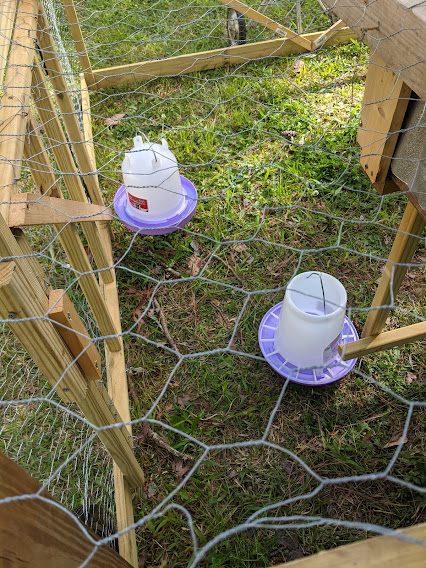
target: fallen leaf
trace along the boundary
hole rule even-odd
[[[252,254],[248,259],[247,262],[248,265],[252,264],[254,262],[255,258]]]
[[[185,407],[187,402],[189,402],[192,398],[190,395],[186,394],[184,396],[180,397],[178,397],[178,404],[181,409],[185,409],[183,408]]]
[[[301,59],[300,59],[294,64],[293,68],[296,73],[300,73],[305,70],[305,62]]]
[[[158,492],[158,488],[156,484],[154,482],[150,482],[148,485],[147,492],[148,497],[153,497]]]
[[[233,247],[236,252],[243,252],[248,250],[248,246],[246,244],[242,243],[238,244]]]
[[[403,438],[403,433],[404,432],[400,431],[393,435],[388,443],[383,446],[385,448],[389,448],[404,444],[408,441],[407,437]]]
[[[190,258],[188,264],[188,268],[190,271],[191,276],[197,276],[199,273],[204,263],[203,259],[196,254],[194,253]]]
[[[281,134],[283,137],[289,140],[290,140],[296,137],[297,136],[297,132],[293,130],[283,130]]]
[[[405,381],[406,385],[410,385],[413,381],[414,380],[417,378],[416,374],[415,374],[411,372],[407,372],[405,377]]]
[[[126,116],[125,113],[119,113],[107,118],[103,121],[103,125],[106,126],[115,126],[120,124],[125,116]]]
[[[191,468],[191,465],[184,465],[183,460],[177,460],[173,462],[172,463],[172,470],[177,476],[179,480],[183,480],[182,479],[185,475],[185,474],[189,472]]]
[[[238,472],[235,470],[231,470],[228,475],[229,478],[232,479],[238,476]]]
[[[200,256],[200,251],[198,242],[196,240],[192,240],[190,244],[191,248],[193,249],[195,254],[198,256]]]

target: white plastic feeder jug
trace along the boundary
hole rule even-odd
[[[141,136],[137,136],[133,139],[134,145],[133,150],[126,152],[122,167],[123,178],[127,194],[126,213],[135,219],[154,221],[162,221],[181,213],[185,206],[185,197],[182,187],[176,158],[168,148],[167,142],[163,139],[161,145],[143,141]]]
[[[347,299],[346,290],[339,280],[328,274],[319,272],[305,272],[294,277],[287,287],[279,318],[274,344],[279,353],[290,363],[302,369],[317,368],[323,368],[329,365],[338,354],[338,348],[344,323]]]

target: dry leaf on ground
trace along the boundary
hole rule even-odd
[[[103,125],[106,126],[115,126],[120,124],[125,116],[126,116],[125,113],[119,113],[107,118],[103,121]]]
[[[294,71],[297,73],[301,73],[305,68],[305,62],[301,59],[297,61],[296,62],[293,67]]]
[[[417,378],[416,374],[411,372],[407,372],[405,378],[405,382],[408,386],[409,385]]]
[[[188,268],[190,271],[191,276],[197,276],[201,270],[202,267],[204,263],[203,259],[196,254],[194,253],[190,258],[188,264]]]
[[[403,438],[403,433],[404,432],[400,431],[393,435],[388,443],[383,446],[385,448],[389,448],[397,446],[401,444],[405,444],[408,440],[408,438],[407,437]]]
[[[190,470],[192,465],[184,465],[183,460],[177,460],[173,462],[172,463],[172,470],[177,476],[180,481]]]

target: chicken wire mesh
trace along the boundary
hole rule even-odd
[[[236,66],[157,77],[154,72],[142,81],[113,87],[93,85],[90,94],[96,169],[107,206],[122,182],[120,164],[133,136],[143,132],[154,143],[165,137],[179,161],[180,172],[195,184],[199,198],[195,216],[187,226],[160,238],[127,232],[115,215],[112,225],[115,238],[113,246],[128,374],[135,452],[147,476],[147,484],[134,499],[135,526],[141,561],[147,565],[195,566],[266,565],[289,560],[373,533],[394,534],[393,529],[424,521],[424,344],[418,343],[361,359],[347,377],[325,391],[300,387],[273,374],[257,345],[257,330],[264,313],[282,298],[290,277],[304,270],[321,270],[339,277],[348,291],[348,314],[360,332],[406,202],[402,194],[377,195],[362,172],[356,138],[369,51],[365,46],[352,40],[346,45],[319,49],[307,54],[249,58]],[[4,318],[1,345],[1,440],[4,451],[41,482],[66,509],[95,529],[109,544],[116,540],[111,459],[77,406],[62,403],[10,332]],[[93,69],[97,69],[227,47],[227,9],[216,2],[189,3],[76,1],[75,5]],[[97,346],[101,349],[102,335],[79,288],[79,275],[70,268],[54,229],[34,227],[25,231],[52,287],[66,289]],[[76,112],[82,124],[79,58],[60,2],[43,2]],[[424,321],[424,250],[407,263],[409,282],[392,302],[389,328]],[[332,22],[317,1],[301,1],[302,33],[325,30]],[[260,8],[265,14],[297,33],[297,11],[295,2],[274,2]],[[29,103],[64,194],[66,172],[58,166],[52,151],[59,142],[49,138],[32,99]],[[263,26],[247,21],[247,44],[278,37]],[[27,162],[23,159],[20,191],[34,191]],[[413,128],[424,128],[424,105],[418,121]],[[118,67],[115,76],[127,73]]]

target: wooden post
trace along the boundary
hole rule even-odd
[[[0,39],[0,87],[3,85],[4,73],[6,65],[14,24],[17,5],[17,0],[3,0],[0,5],[0,30],[1,34]]]
[[[410,263],[415,251],[420,237],[425,226],[425,220],[410,201],[408,202],[382,276],[371,306],[361,337],[367,337],[379,334],[383,328],[394,301],[407,270],[407,266],[404,264]]]
[[[84,144],[83,136],[74,106],[68,90],[61,64],[57,54],[53,39],[50,33],[50,29],[44,13],[40,11],[38,19],[38,32],[37,36],[43,59],[43,63],[48,74],[55,93],[58,106],[62,114],[62,116],[69,139],[73,147],[74,152],[92,202],[99,205],[104,205],[97,174],[93,171],[89,155]]]
[[[62,0],[62,2],[69,25],[71,34],[74,41],[75,47],[78,54],[82,70],[84,74],[87,84],[93,84],[93,77],[91,65],[82,33],[79,23],[78,17],[73,0]]]
[[[61,289],[51,290],[49,297],[49,318],[57,324],[56,328],[72,354],[81,368],[86,378],[90,380],[101,380],[101,356],[97,349],[85,327],[68,296],[65,290]]]
[[[130,421],[129,398],[126,371],[126,363],[123,343],[121,339],[121,350],[111,352],[106,345],[105,352],[109,396],[114,400],[117,409],[124,420]],[[132,498],[132,489],[115,463],[113,469],[115,493],[115,501],[118,531],[122,531],[134,523],[134,516]],[[83,131],[89,153],[95,161],[93,142],[89,93],[83,73],[81,79],[83,122]],[[127,531],[118,538],[120,553],[134,568],[138,568],[138,558],[135,529]],[[106,302],[110,307],[112,317],[117,327],[121,333],[120,311],[117,288],[114,275],[114,282],[107,284],[100,280],[101,289]],[[102,223],[100,228],[102,241],[111,263],[113,262],[110,232],[110,224]],[[129,436],[132,432],[132,427],[128,425]]]
[[[108,307],[102,295],[95,275],[75,226],[70,223],[65,226],[61,225],[54,226],[59,233],[62,245],[72,267],[80,276],[78,282],[81,287],[102,334],[107,335],[117,335],[118,331],[112,320]],[[47,188],[54,187],[56,180],[51,164],[42,140],[38,134],[33,130],[30,135],[30,144],[37,157],[37,162],[41,164],[41,168],[34,168],[33,162],[29,161],[30,170],[37,189],[41,192],[42,188],[39,184],[43,178]],[[111,350],[120,350],[121,343],[117,337],[112,337],[106,340]],[[61,197],[60,189],[56,187],[57,195]],[[44,176],[39,175],[41,169]],[[101,241],[99,245],[103,249]],[[109,263],[108,257],[105,262]]]
[[[9,201],[11,193],[17,193],[16,184],[20,177],[26,123],[29,110],[29,100],[31,93],[31,72],[35,54],[36,20],[38,0],[20,0],[18,10],[5,80],[3,95],[1,99],[0,118],[1,129],[0,134],[0,201]],[[7,221],[9,212],[9,206],[6,202],[0,205],[0,213]]]
[[[67,174],[64,177],[64,182],[72,200],[79,201],[87,203],[86,195],[65,134],[58,116],[42,71],[36,62],[33,71],[33,90],[35,103],[40,117],[44,124],[44,128],[52,146],[52,150],[59,168]],[[101,242],[97,225],[95,224],[85,224],[83,230],[93,254],[98,269],[102,269],[110,267],[109,263]],[[107,282],[111,282],[113,277],[110,270],[102,271],[102,276]],[[96,204],[103,205],[103,202]]]
[[[35,568],[74,568],[83,564],[88,568],[130,568],[129,564],[110,547],[106,544],[97,547],[94,555],[86,564],[85,562],[92,554],[99,538],[86,528],[90,538],[86,535],[79,521],[71,517],[68,513],[58,506],[47,491],[40,491],[40,484],[30,476],[20,467],[0,452],[0,515],[0,551],[1,565],[8,568],[21,568],[26,565]],[[16,501],[12,498],[22,497]]]
[[[143,473],[133,454],[128,432],[125,426],[114,426],[123,422],[105,388],[101,382],[87,381],[78,365],[60,336],[53,323],[49,321],[48,306],[44,309],[39,305],[32,289],[19,273],[14,262],[2,262],[0,266],[0,316],[7,321],[10,328],[62,400],[77,403],[87,420],[97,428],[106,428],[96,432],[132,487],[140,487],[144,482]]]
[[[399,189],[394,185],[386,184],[389,169],[411,93],[411,89],[386,66],[386,62],[375,53],[370,59],[367,75],[361,115],[361,124],[358,130],[357,140],[361,147],[361,153],[360,162],[371,183],[380,194]]]

